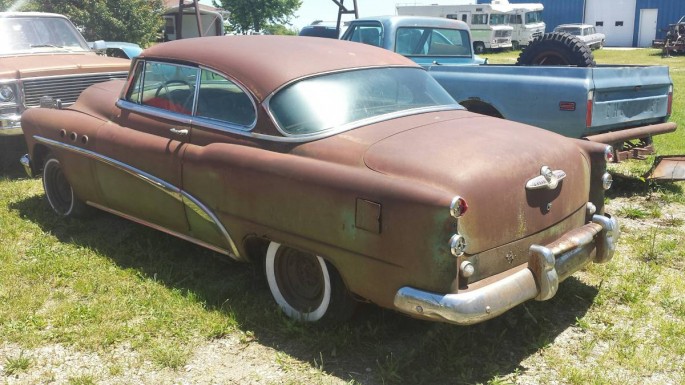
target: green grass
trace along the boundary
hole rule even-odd
[[[685,383],[685,253],[683,220],[670,214],[668,205],[685,205],[682,185],[618,181],[611,199],[629,197],[633,201],[617,214],[623,219],[658,223],[648,230],[624,227],[620,251],[608,265],[595,265],[563,282],[557,295],[547,302],[528,302],[493,320],[469,327],[419,321],[370,305],[362,305],[352,321],[335,329],[310,328],[288,321],[274,306],[260,267],[229,262],[208,251],[150,229],[104,214],[83,220],[59,220],[47,209],[40,181],[25,179],[17,168],[2,171],[0,187],[0,340],[24,353],[0,359],[5,377],[29,375],[40,368],[32,351],[59,344],[75,351],[100,353],[105,371],[74,373],[66,380],[72,384],[100,383],[106,375],[124,379],[131,362],[106,354],[119,346],[137,352],[139,361],[172,373],[182,371],[201,345],[225,337],[234,338],[244,350],[258,343],[274,350],[262,360],[273,362],[288,376],[284,383],[331,383],[331,375],[351,384],[611,384]],[[596,50],[599,63],[669,64],[676,88],[673,119],[681,126],[676,133],[656,138],[659,153],[685,153],[682,110],[685,105],[685,57],[664,59],[650,50],[628,51]],[[486,55],[493,62],[510,62],[517,54]],[[236,360],[232,355],[221,359]]]

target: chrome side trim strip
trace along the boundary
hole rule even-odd
[[[197,239],[188,236],[143,220],[107,207],[88,201],[87,204],[96,208],[110,213],[140,224],[185,240],[219,253],[227,255],[232,258],[241,261],[237,256],[231,254],[228,250],[220,248]]]
[[[190,203],[189,208],[194,211],[200,213],[204,213],[203,217],[211,219],[211,220],[218,230],[226,239],[226,241],[230,248],[230,253],[237,261],[242,259],[233,240],[227,230],[212,211],[198,199],[179,188],[163,180],[143,171],[122,162],[88,150],[35,135],[34,138],[39,142],[54,147],[61,148],[110,165],[144,181],[167,193],[185,204]],[[170,230],[164,232],[176,234]],[[184,239],[189,237],[178,235]],[[195,243],[202,241],[192,241]],[[154,227],[159,228],[156,224]]]

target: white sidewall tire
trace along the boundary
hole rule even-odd
[[[330,277],[325,260],[318,256],[315,256],[320,266],[323,275],[324,285],[324,291],[322,300],[317,308],[309,312],[303,312],[296,309],[286,301],[278,285],[274,268],[274,264],[276,256],[282,244],[275,242],[271,242],[266,253],[265,268],[268,283],[273,297],[277,303],[288,317],[299,321],[314,322],[321,320],[326,314],[329,308],[331,297],[331,284]]]
[[[55,198],[52,194],[50,190],[58,187],[54,186],[50,186],[50,182],[46,182],[45,174],[50,168],[55,167],[61,171],[61,165],[59,161],[54,158],[50,158],[45,162],[43,172],[43,185],[44,189],[48,202],[53,210],[58,214],[64,216],[70,216],[72,213],[74,208],[75,200],[73,188],[69,185],[70,193],[70,204],[68,208],[65,212],[60,212],[59,208],[55,205]]]

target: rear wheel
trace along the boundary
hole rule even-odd
[[[287,316],[297,321],[327,323],[336,323],[347,320],[352,314],[357,303],[345,286],[339,274],[332,265],[328,264],[319,256],[292,248],[275,242],[271,242],[266,253],[265,269],[268,282],[271,292],[275,300]]]
[[[83,216],[88,210],[88,206],[75,195],[71,186],[63,173],[60,161],[50,153],[45,160],[43,168],[43,185],[46,197],[51,208],[59,215],[65,217],[76,217]]]

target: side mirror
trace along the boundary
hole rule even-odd
[[[92,45],[92,49],[95,51],[101,51],[106,50],[106,44],[104,40],[96,40],[98,41],[94,41]]]

